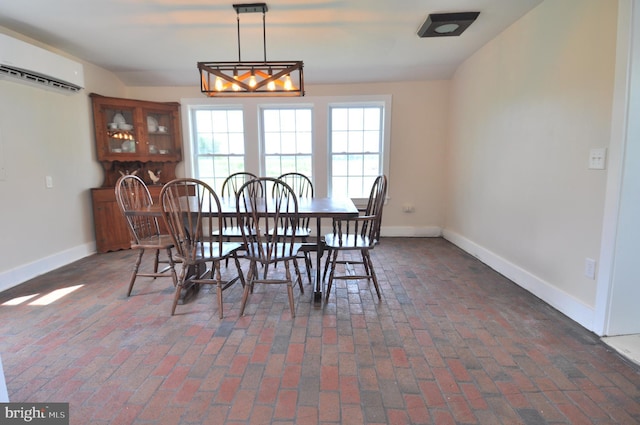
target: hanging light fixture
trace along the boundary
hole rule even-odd
[[[237,16],[238,62],[198,62],[197,66],[199,70],[201,91],[209,97],[262,96],[304,96],[303,61],[267,61],[266,54],[266,39],[265,16],[268,9],[266,3],[253,3],[249,4],[233,4]],[[240,36],[240,13],[262,12],[264,62],[246,62],[241,60]]]

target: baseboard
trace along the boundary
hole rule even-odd
[[[470,240],[454,232],[444,229],[443,234],[444,238],[506,277],[570,318],[590,331],[594,331],[594,309],[588,306],[574,297],[516,265]]]
[[[56,269],[83,258],[96,253],[96,248],[95,243],[87,243],[54,254],[30,263],[6,271],[0,272],[0,292],[16,286],[40,275]]]
[[[422,227],[400,226],[381,226],[381,237],[442,237],[442,229],[436,226]]]
[[[437,226],[420,227],[402,226],[381,226],[381,237],[442,237],[442,229]],[[333,229],[329,226],[322,226],[321,230],[321,234],[324,235],[331,233]]]

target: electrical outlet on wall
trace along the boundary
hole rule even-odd
[[[413,204],[407,203],[405,204],[403,204],[402,208],[404,213],[413,213],[415,210],[415,208]]]
[[[605,169],[606,155],[606,148],[594,148],[590,149],[589,158],[589,169],[597,169],[601,170]]]
[[[585,258],[585,268],[584,272],[585,276],[591,279],[595,279],[596,263],[597,262],[593,259],[589,258]]]

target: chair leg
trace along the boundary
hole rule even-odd
[[[307,252],[304,253],[305,259],[305,267],[306,267],[309,284],[312,284],[311,269],[312,271],[312,262],[310,254]]]
[[[168,259],[169,271],[171,274],[173,281],[174,287],[178,286],[177,285],[178,277],[177,279],[177,274],[175,268],[175,262],[172,256],[172,252],[171,248],[167,248],[167,255]]]
[[[290,306],[291,314],[292,318],[295,317],[294,294],[293,296],[293,285],[291,281],[290,280],[287,284],[288,291],[288,295]]]
[[[285,265],[287,284],[287,289],[290,307],[291,313],[292,318],[295,317],[294,294],[293,296],[293,282],[291,276],[290,269],[289,260],[284,260]],[[297,269],[297,261],[294,259],[295,268]],[[300,282],[300,286],[302,286],[301,284]]]
[[[251,261],[247,277],[247,281],[244,287],[243,296],[242,296],[240,312],[240,316],[243,316],[244,314],[246,303],[248,299],[250,288],[252,291],[253,285],[254,271],[257,266],[255,261]]]
[[[178,277],[178,283],[176,286],[173,303],[171,313],[172,317],[175,313],[175,311],[184,283],[188,267],[183,263],[182,268],[181,266],[180,274]]]
[[[333,251],[328,248],[326,248],[327,256],[325,263],[323,275],[322,280],[324,281],[325,280],[329,265],[331,256],[332,256]]]
[[[381,295],[379,286],[373,265],[370,255],[368,251],[363,251],[362,253],[365,266],[369,271],[371,273],[369,273],[374,284],[375,289],[379,300],[380,298],[381,300]]]
[[[229,260],[228,256],[225,261],[225,268],[228,268]],[[227,242],[230,242],[231,240],[228,236],[226,239]]]
[[[238,254],[234,252],[233,257],[237,270],[239,279],[243,288],[247,285],[246,284],[244,276],[239,259],[237,255]]]
[[[300,272],[298,263],[296,258],[294,258],[293,261],[296,274],[297,278],[298,285],[302,294],[304,294],[304,290],[302,282],[301,274]]]
[[[338,251],[334,250],[331,254],[332,259],[331,264],[331,268],[326,293],[326,301],[328,301],[333,281],[336,264],[337,263]],[[329,260],[329,258],[326,259]]]
[[[144,249],[140,249],[134,265],[133,271],[130,280],[129,289],[128,287],[127,297],[131,296],[132,289],[134,285],[139,269],[144,252]]]
[[[257,262],[253,262],[251,263],[250,264],[250,268],[253,273],[253,276],[258,276]],[[250,287],[251,293],[253,293],[253,281],[252,283],[250,278],[249,280],[248,278],[248,282],[251,282],[249,285]]]
[[[223,319],[223,301],[222,292],[223,292],[221,275],[220,270],[220,261],[214,261],[212,267],[212,279],[214,276],[214,269],[215,271],[215,278],[217,285],[217,296],[219,311],[219,319]]]
[[[154,273],[158,273],[159,264],[159,260],[160,250],[158,249],[155,250],[154,259]],[[156,277],[153,278],[156,279]]]
[[[370,277],[367,277],[367,281],[371,279],[372,271],[370,265],[369,267],[370,261],[366,261],[366,258],[368,258],[368,251],[366,250],[361,250],[362,261],[364,269],[365,269],[365,274]]]

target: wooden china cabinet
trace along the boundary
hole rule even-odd
[[[158,196],[163,184],[175,177],[175,168],[182,159],[182,145],[180,121],[180,105],[176,102],[164,103],[107,97],[96,94],[91,94],[93,109],[97,158],[104,170],[104,179],[102,187],[91,189],[97,250],[99,253],[130,248],[130,236],[127,225],[120,211],[115,198],[115,184],[122,174],[135,174],[143,179],[148,186],[154,201],[158,203]]]

